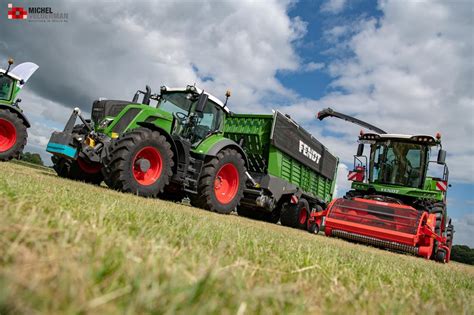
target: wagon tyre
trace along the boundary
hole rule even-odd
[[[245,163],[240,153],[233,149],[226,149],[219,152],[216,157],[212,158],[204,165],[198,184],[197,194],[190,196],[191,205],[222,214],[228,214],[234,210],[239,205],[242,198],[246,179],[246,174]]]
[[[166,139],[160,132],[144,128],[137,128],[122,135],[112,143],[109,153],[106,159],[107,163],[106,168],[103,172],[107,177],[106,182],[110,188],[123,192],[136,194],[145,197],[156,197],[159,193],[163,192],[164,187],[169,184],[169,180],[172,175],[173,159],[173,154],[170,143]]]
[[[283,207],[280,220],[282,225],[295,228],[307,230],[307,222],[309,218],[310,209],[307,200],[302,197],[297,204],[291,204],[287,203],[283,205]]]
[[[9,110],[5,109],[0,109],[0,161],[8,161],[14,158],[18,158],[23,151],[27,141],[27,127],[24,122],[22,118],[17,114]]]

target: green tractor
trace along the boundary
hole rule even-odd
[[[222,102],[216,97],[194,86],[179,88],[161,87],[159,94],[152,94],[148,85],[145,91],[137,91],[132,101],[100,100],[93,102],[91,120],[86,120],[81,114],[79,109],[75,109],[63,132],[53,132],[46,151],[53,154],[54,167],[59,176],[99,184],[103,179],[108,186],[116,190],[144,196],[178,201],[187,195],[190,199],[192,205],[221,213],[229,213],[240,203],[247,178],[247,158],[242,146],[224,136],[224,125],[226,117],[231,115],[226,103],[231,93],[226,93],[226,101]],[[138,104],[139,95],[143,93],[143,100]],[[78,117],[83,124],[74,125]],[[150,101],[157,101],[156,107],[150,105]]]
[[[17,98],[20,91],[31,76],[38,68],[36,64],[29,62],[23,63],[10,70],[11,66],[14,62],[13,59],[8,59],[8,66],[6,70],[0,69],[0,161],[7,161],[17,157],[22,153],[27,141],[27,129],[31,126],[28,120],[23,113],[19,106],[21,99]]]
[[[448,187],[448,168],[445,162],[446,154],[441,145],[441,136],[438,132],[435,137],[427,135],[413,135],[387,134],[384,130],[352,117],[332,110],[328,108],[318,113],[318,119],[322,120],[327,117],[336,117],[356,124],[375,132],[366,134],[361,131],[357,153],[354,157],[354,170],[349,172],[348,179],[353,181],[351,190],[346,193],[345,197],[334,201],[328,207],[325,214],[325,235],[333,235],[375,245],[413,253],[419,256],[443,262],[449,261],[450,252],[453,240],[454,228],[447,214],[446,196]],[[432,176],[429,171],[429,166],[438,164],[443,169],[439,176]],[[438,154],[436,161],[430,161],[430,153],[437,148]],[[370,147],[370,153],[368,157],[363,154],[365,144]]]

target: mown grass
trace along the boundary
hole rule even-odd
[[[224,216],[182,205],[117,193],[107,189],[61,179],[48,171],[2,162],[0,170],[0,314],[34,313],[57,314],[77,314],[144,313],[163,314],[184,313],[188,314],[321,313],[330,314],[377,313],[408,314],[414,313],[435,314],[468,314],[474,311],[474,267],[453,263],[443,265],[410,256],[397,254],[318,235],[251,220],[232,215]]]

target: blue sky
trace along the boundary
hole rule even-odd
[[[456,221],[456,241],[474,246],[474,143],[471,138],[474,133],[474,59],[472,30],[474,26],[472,1],[327,0],[317,1],[278,0],[252,1],[219,0],[183,1],[131,1],[107,2],[107,10],[103,11],[104,3],[88,0],[80,1],[37,1],[38,5],[51,5],[56,12],[69,12],[69,23],[31,23],[7,20],[5,14],[0,17],[0,59],[14,56],[17,62],[30,61],[38,63],[40,67],[22,92],[22,105],[33,123],[27,149],[42,154],[45,160],[50,160],[44,150],[52,130],[62,128],[72,109],[77,106],[87,113],[94,99],[105,97],[112,99],[131,99],[134,92],[148,84],[154,89],[162,85],[177,86],[194,83],[221,97],[227,88],[233,91],[229,104],[235,112],[268,112],[278,109],[288,113],[341,158],[337,194],[342,195],[351,185],[345,178],[352,161],[360,128],[338,120],[316,121],[313,116],[323,108],[330,107],[376,124],[393,133],[420,134],[434,134],[439,131],[443,134],[443,146],[448,152],[451,188],[448,195],[449,213]],[[20,1],[12,1],[14,5],[25,5]]]

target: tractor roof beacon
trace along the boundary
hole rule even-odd
[[[0,161],[7,161],[19,156],[22,152],[27,142],[27,129],[31,126],[19,105],[21,99],[17,98],[18,94],[31,76],[39,68],[36,64],[29,62],[22,63],[10,70],[14,62],[13,59],[9,59],[7,70],[0,69]]]
[[[325,216],[325,235],[332,235],[391,249],[405,251],[427,258],[443,262],[449,262],[454,232],[454,228],[447,214],[446,198],[449,172],[445,162],[446,154],[441,145],[441,134],[437,133],[434,137],[429,135],[416,135],[390,134],[377,127],[355,118],[335,111],[329,108],[319,112],[317,118],[322,120],[328,117],[340,118],[376,132],[372,133],[360,132],[358,149],[354,159],[354,169],[349,172],[348,179],[352,181],[352,189],[346,193],[345,197],[333,201],[324,213],[318,215],[315,220],[320,225],[322,216]],[[439,164],[443,170],[439,176],[433,176],[428,172],[429,166]],[[438,148],[437,161],[430,161],[431,150]],[[371,148],[368,157],[363,152],[366,145]]]

